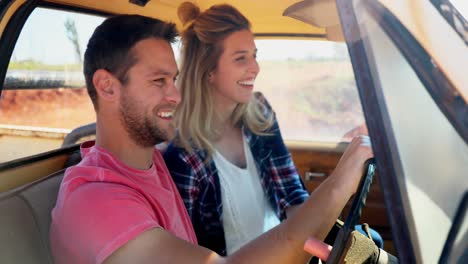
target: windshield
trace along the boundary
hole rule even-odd
[[[377,1],[354,0],[351,7],[356,12],[354,18],[359,30],[348,31],[346,36],[351,55],[367,121],[378,165],[383,163],[385,168],[380,167],[379,174],[382,182],[390,217],[399,227],[393,229],[397,250],[402,263],[434,263],[440,258],[462,198],[468,189],[467,173],[468,169],[468,150],[466,125],[456,123],[466,113],[467,105],[462,93],[467,81],[459,66],[468,62],[466,45],[430,2],[419,1],[411,2],[382,0],[380,5]],[[449,256],[449,263],[461,262],[467,245],[468,221],[463,219]],[[433,36],[438,32],[445,32],[445,37]],[[343,10],[349,6],[342,4]]]

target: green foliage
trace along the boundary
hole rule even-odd
[[[39,70],[60,71],[81,71],[82,69],[82,65],[80,64],[63,64],[57,65],[45,64],[37,61],[31,60],[24,60],[22,61],[10,61],[8,68],[10,70],[32,70],[30,71]]]
[[[82,62],[81,55],[81,48],[79,42],[79,36],[76,27],[75,21],[68,17],[64,23],[64,25],[66,32],[67,37],[73,45],[77,62],[81,63]]]

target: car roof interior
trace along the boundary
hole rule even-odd
[[[342,41],[342,38],[337,37],[340,33],[338,15],[335,1],[331,0],[317,0],[313,1],[307,0],[299,2],[296,0],[287,0],[277,1],[272,5],[270,0],[259,0],[253,1],[235,0],[233,1],[225,1],[239,9],[251,22],[253,26],[252,30],[257,36],[298,37],[338,40]],[[72,6],[77,8],[84,7],[100,12],[113,14],[128,13],[134,13],[152,17],[176,23],[179,29],[182,27],[177,16],[177,7],[187,0],[155,0],[151,1],[141,0],[133,0],[129,1],[119,0],[98,1],[84,0],[80,1],[70,0],[48,0],[47,2],[61,5]],[[202,10],[221,2],[216,0],[199,0],[195,1]]]

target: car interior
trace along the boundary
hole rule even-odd
[[[51,218],[50,213],[55,204],[60,183],[66,168],[80,162],[79,145],[75,144],[82,136],[90,136],[94,128],[91,123],[91,127],[79,128],[66,139],[62,148],[7,162],[0,164],[0,210],[8,213],[0,217],[0,255],[3,263],[52,263],[48,237]],[[259,39],[265,36],[289,36],[313,39],[326,39],[334,41],[343,41],[335,5],[333,1],[319,1],[314,5],[285,1],[272,5],[267,0],[254,2],[240,1],[233,1],[236,6],[248,16],[254,26],[253,31]],[[11,27],[14,22],[21,24],[32,10],[37,6],[50,8],[74,10],[80,12],[97,14],[105,16],[122,13],[135,13],[178,22],[174,17],[176,9],[180,1],[132,1],[116,0],[103,2],[99,1],[50,0],[33,2],[10,1],[0,27],[3,31],[2,43],[8,34],[12,35],[19,34]],[[308,190],[312,191],[332,171],[348,143],[320,143],[309,146],[305,143],[292,143],[287,144]],[[374,183],[369,194],[367,208],[363,213],[362,220],[378,230],[384,238],[387,245],[387,251],[395,251],[392,247],[391,235],[379,183]],[[205,1],[200,3],[201,9],[210,6],[217,1]],[[267,12],[277,16],[263,16],[257,15]],[[333,16],[323,16],[324,13],[333,13]],[[10,46],[14,44],[14,39],[10,39]],[[303,11],[307,11],[309,15],[305,16]],[[349,207],[342,214],[347,214]],[[302,23],[306,21],[313,24]]]
[[[375,64],[372,73],[383,81],[394,82],[396,87],[384,84],[375,100],[389,99],[393,105],[388,107],[387,130],[412,131],[407,133],[396,132],[387,136],[397,142],[401,149],[386,149],[382,155],[396,159],[395,164],[400,164],[401,173],[395,175],[409,175],[392,182],[385,178],[385,184],[393,183],[406,192],[404,205],[397,204],[391,195],[392,190],[384,192],[381,176],[378,171],[367,197],[367,201],[359,222],[367,223],[382,235],[386,251],[396,256],[400,253],[394,243],[394,233],[408,231],[413,239],[410,243],[418,245],[415,255],[421,254],[441,234],[428,232],[432,224],[415,224],[415,220],[425,222],[414,214],[413,208],[425,217],[432,217],[423,211],[429,201],[419,199],[419,186],[430,189],[435,198],[446,194],[430,184],[438,181],[438,177],[446,171],[448,166],[455,171],[453,178],[448,177],[444,189],[457,187],[454,193],[466,194],[466,184],[454,184],[467,168],[466,142],[439,111],[415,73],[388,37],[374,24],[361,30],[375,36],[365,39],[365,47],[371,54],[382,53],[385,57],[371,58]],[[55,204],[60,184],[66,169],[81,161],[79,143],[93,135],[95,124],[87,124],[73,130],[62,142],[62,147],[29,156],[0,163],[0,263],[53,263],[49,245],[49,228],[51,220],[51,211]],[[335,0],[288,0],[272,2],[268,0],[244,1],[226,1],[232,3],[251,20],[256,38],[289,38],[323,40],[342,42],[354,32],[343,32]],[[180,29],[176,8],[184,0],[114,0],[100,1],[78,0],[41,0],[37,1],[15,0],[0,1],[0,52],[3,57],[10,57],[23,25],[33,10],[38,7],[92,14],[104,17],[124,13],[134,13],[175,22]],[[286,143],[306,187],[311,192],[332,172],[349,142],[318,142],[290,141]],[[391,213],[405,212],[410,229],[392,228],[400,215],[389,215],[389,205],[397,209]],[[429,125],[414,130],[410,123],[433,118],[437,121],[437,129]],[[9,61],[0,58],[0,80],[4,79]],[[413,98],[422,98],[421,111],[410,112],[415,103]],[[214,0],[196,1],[204,9],[218,2]],[[417,145],[418,155],[414,156],[415,148],[413,144],[421,136],[427,144]],[[423,169],[418,164],[429,163],[435,158],[441,162]],[[454,159],[444,155],[445,151],[454,151],[460,155]],[[449,225],[446,215],[437,215],[444,227]],[[345,217],[351,209],[351,200],[341,214]],[[450,206],[447,215],[452,215],[459,203]],[[377,123],[367,112],[366,122]],[[428,179],[414,176],[420,174],[422,169]],[[408,86],[422,88],[418,91],[406,89]],[[461,89],[459,93],[466,98],[466,90]],[[461,76],[448,76],[453,80],[459,80]],[[434,244],[442,247],[445,240]],[[466,87],[459,83],[452,81],[459,87]],[[365,105],[364,110],[369,112],[370,107]],[[458,239],[466,242],[466,236]],[[422,256],[417,262],[424,263]],[[451,61],[444,57],[443,62]],[[382,138],[375,136],[381,143]],[[440,209],[448,204],[441,204]],[[447,66],[444,71],[450,72]],[[434,133],[423,133],[430,130]],[[434,56],[442,57],[442,53]],[[435,148],[442,152],[434,152]],[[424,109],[431,109],[429,113]]]

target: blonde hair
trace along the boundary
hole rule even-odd
[[[215,112],[213,99],[212,88],[208,83],[210,73],[216,69],[218,61],[223,51],[223,40],[231,33],[242,30],[250,30],[250,22],[234,7],[226,4],[216,5],[201,13],[199,8],[191,2],[185,2],[178,7],[178,15],[184,26],[181,36],[182,42],[182,61],[178,84],[180,88],[182,100],[176,112],[175,118],[179,131],[175,144],[191,153],[194,148],[208,151],[207,161],[211,157],[214,151],[214,142],[222,136],[223,130],[219,126],[217,120],[219,120]],[[232,113],[231,122],[238,127],[244,125],[256,134],[269,134],[264,132],[273,125],[273,115],[266,107],[262,101],[253,97],[249,103],[237,105]]]

